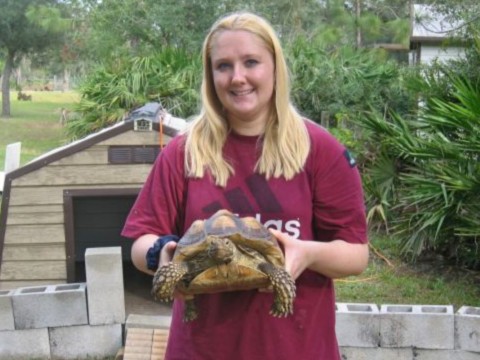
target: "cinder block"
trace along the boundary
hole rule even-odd
[[[13,309],[15,325],[15,329],[25,329],[77,325],[87,324],[88,320],[85,283],[77,283],[73,284],[65,284],[34,287],[19,288],[15,290],[12,296]]]
[[[459,350],[431,350],[413,349],[414,356],[413,360],[480,360],[480,354],[476,353],[463,351]]]
[[[376,304],[360,304],[336,303],[336,332],[338,341],[340,346],[357,347],[378,347],[380,340],[380,323],[379,310]]]
[[[85,264],[87,287],[88,291],[87,295],[89,314],[89,325],[95,325],[121,323],[125,323],[125,301],[123,277],[123,267],[122,262],[121,247],[106,247],[104,248],[88,248],[85,253]]]
[[[380,345],[387,348],[398,347],[414,347],[424,349],[454,349],[454,321],[453,306],[427,305],[382,305],[380,310],[381,314],[380,321]]]
[[[480,308],[476,307],[462,306],[457,312],[455,316],[455,338],[456,348],[467,351],[475,352],[480,360]]]
[[[456,350],[424,350],[412,348],[369,348],[347,347],[341,347],[340,349],[342,360],[411,360],[480,360],[479,355],[475,353]]]
[[[49,359],[50,355],[49,337],[47,328],[41,329],[16,330],[4,331],[0,331],[0,359]]]
[[[2,290],[0,293],[0,331],[5,330],[15,330],[13,310],[11,297],[13,293],[13,290]]]
[[[414,359],[412,349],[410,348],[395,349],[391,348],[383,348],[347,347],[340,347],[341,356],[342,360],[388,360],[392,359],[399,360],[410,360]]]
[[[49,328],[51,355],[53,359],[97,359],[106,358],[114,356],[122,346],[122,324],[112,324],[110,325],[91,326],[89,325]]]

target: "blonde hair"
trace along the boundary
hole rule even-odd
[[[212,27],[203,44],[203,77],[201,89],[202,103],[202,110],[187,131],[185,158],[186,175],[190,177],[199,178],[205,176],[205,171],[209,171],[217,185],[225,187],[227,183],[229,176],[233,174],[233,168],[223,156],[223,149],[229,130],[228,122],[223,116],[223,108],[214,88],[211,60],[212,45],[218,33],[230,30],[242,30],[247,31],[259,37],[273,56],[275,67],[275,80],[274,99],[262,139],[262,151],[255,170],[269,178],[282,176],[288,180],[292,178],[303,169],[310,147],[310,140],[303,119],[290,102],[290,86],[287,66],[279,40],[270,24],[259,16],[249,13],[234,13],[218,20]]]

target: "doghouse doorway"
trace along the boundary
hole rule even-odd
[[[122,247],[123,270],[127,313],[157,314],[166,310],[159,304],[154,302],[150,293],[152,277],[135,269],[131,261],[131,248],[133,241],[120,235],[125,220],[138,194],[139,189],[90,189],[86,190],[64,190],[64,208],[66,232],[67,256],[67,282],[85,282],[85,252],[87,248],[100,247]]]

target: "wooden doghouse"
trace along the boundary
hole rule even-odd
[[[82,280],[77,265],[83,262],[86,247],[121,246],[124,260],[129,260],[132,241],[120,236],[124,221],[161,148],[160,143],[166,144],[187,123],[164,112],[158,103],[150,103],[131,113],[126,120],[68,145],[54,150],[11,172],[6,174],[0,221],[0,289],[9,289],[25,286],[78,281]]]

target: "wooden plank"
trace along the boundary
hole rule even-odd
[[[58,161],[53,162],[48,166],[71,165],[79,165],[92,164],[96,165],[101,164],[108,164],[108,147],[104,146],[93,146],[83,151],[77,152],[71,155],[58,160]]]
[[[141,188],[145,179],[141,182],[130,183],[125,181],[124,183],[112,185],[110,184],[101,184],[89,185],[91,184],[75,185],[51,186],[35,187],[37,186],[27,187],[18,187],[16,186],[12,188],[11,193],[9,207],[18,206],[49,205],[59,205],[63,206],[63,190],[66,189],[70,190],[85,189],[110,189],[133,188]]]
[[[3,261],[37,260],[66,260],[66,253],[64,244],[28,244],[16,245],[6,244],[3,251]]]
[[[58,204],[46,205],[33,205],[31,204],[19,206],[12,206],[11,203],[8,212],[9,210],[9,215],[14,214],[36,213],[51,212],[63,212],[63,205]]]
[[[66,261],[3,261],[2,266],[2,270],[0,274],[0,280],[40,280],[49,279],[59,281],[62,279],[66,279]]]
[[[119,136],[112,137],[101,142],[97,143],[97,145],[151,145],[155,145],[159,144],[159,133],[155,131],[149,132],[141,132],[132,130],[118,135]],[[171,140],[171,137],[164,135],[163,139],[165,144]]]
[[[152,348],[152,360],[160,360],[164,359],[168,342],[169,334],[169,329],[156,329],[155,328],[154,333]]]
[[[125,343],[124,355],[123,360],[150,360],[151,354],[153,335],[154,329],[131,328],[128,329]]]
[[[12,186],[10,197],[9,207],[25,205],[34,205],[55,204],[59,205],[63,204],[63,187],[43,187],[23,188],[19,188],[15,186]]]
[[[45,212],[43,213],[9,213],[7,220],[7,225],[21,225],[52,224],[64,224],[64,217],[63,212]]]
[[[38,170],[18,178],[14,180],[16,186],[59,186],[63,185],[67,186],[84,185],[88,186],[106,184],[114,185],[128,183],[143,183],[151,169],[152,164],[138,164],[130,165],[88,165],[66,166],[46,166]]]
[[[6,227],[5,244],[41,244],[64,243],[65,241],[64,225],[50,225],[46,226],[36,225],[11,225]]]

